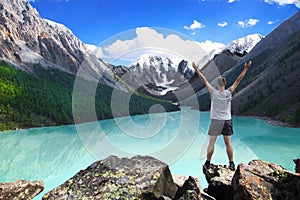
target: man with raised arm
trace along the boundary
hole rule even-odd
[[[197,65],[193,61],[192,65],[196,72],[203,82],[207,88],[209,92],[211,97],[210,122],[210,126],[208,132],[208,134],[210,137],[209,143],[207,149],[207,158],[204,167],[209,168],[211,159],[214,151],[214,146],[218,136],[222,133],[226,147],[226,151],[228,156],[229,162],[229,169],[233,171],[235,170],[235,166],[233,158],[233,150],[231,141],[231,137],[233,134],[231,114],[231,103],[232,95],[235,90],[245,75],[252,63],[250,60],[249,62],[244,64],[244,68],[234,83],[227,89],[225,89],[226,83],[226,79],[223,77],[218,77],[217,84],[218,90],[212,87],[203,74],[199,70]]]

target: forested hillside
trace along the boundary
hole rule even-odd
[[[55,69],[46,69],[36,65],[33,69],[33,74],[29,74],[10,66],[3,62],[0,65],[0,130],[23,128],[48,125],[56,125],[71,124],[73,123],[72,112],[72,97],[73,85],[75,80],[75,76]],[[95,105],[98,119],[103,119],[112,118],[111,107],[111,97],[113,89],[107,86],[99,84],[98,85],[95,97],[96,101]],[[178,107],[166,102],[158,101],[139,96],[134,94],[131,98],[130,104],[135,106],[130,106],[130,115],[147,113],[150,107],[154,104],[161,104],[168,111],[178,110]]]

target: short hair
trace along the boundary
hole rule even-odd
[[[219,77],[217,80],[217,85],[220,87],[225,87],[226,83],[226,78],[224,77]]]

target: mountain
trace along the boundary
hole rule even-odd
[[[259,34],[253,34],[249,35],[245,36],[247,37],[240,38],[231,42],[227,45],[225,49],[227,49],[232,53],[238,55],[243,56],[249,53],[260,40],[263,39],[263,36]]]
[[[263,39],[263,36],[259,34],[251,34],[253,35],[248,35],[244,37],[234,40],[227,45],[221,52],[221,53],[215,55],[213,59],[209,62],[214,62],[214,63],[218,68],[218,69],[221,74],[228,70],[236,64],[243,57],[248,54],[261,39]]]
[[[120,67],[122,66],[115,67],[115,72],[133,89],[145,94],[170,100],[174,99],[172,92],[176,90],[183,84],[187,82],[194,72],[187,66],[187,62],[176,59],[171,60],[170,58],[145,54],[142,55],[131,64],[127,67]]]
[[[71,30],[64,26],[64,25],[41,18],[38,12],[25,0],[2,0],[0,4],[0,58],[5,61],[10,63],[25,71],[30,72],[32,71],[32,66],[37,64],[47,68],[47,67],[56,68],[75,75],[80,70],[80,75],[88,80],[99,81],[104,84],[114,87],[116,82],[113,72],[101,60],[96,57],[94,52],[74,35]]]
[[[298,66],[300,65],[300,10],[295,15],[285,21],[281,24],[254,46],[252,50],[238,61],[234,66],[222,73],[227,79],[228,86],[234,82],[243,68],[243,64],[248,60],[252,60],[253,62],[245,77],[242,81],[233,97],[232,110],[234,114],[245,115],[251,115],[269,117],[279,121],[291,123],[300,126],[300,120],[300,69]],[[209,110],[209,95],[202,89],[198,98],[201,110]]]
[[[140,92],[153,96],[176,102],[178,100],[175,93],[181,93],[184,97],[188,97],[188,94],[184,95],[185,90],[188,85],[192,85],[196,91],[200,90],[203,86],[202,82],[198,78],[193,69],[187,61],[176,58],[171,58],[145,54],[139,57],[131,64],[127,67],[117,66],[119,67],[112,67],[113,71],[119,76],[131,87],[136,89]],[[203,61],[204,65],[199,67],[204,70],[213,64],[217,66],[219,72],[222,73],[226,71],[236,64],[239,60],[251,50],[262,37],[260,34],[253,34],[233,41],[226,46],[217,46],[216,49],[211,49]]]

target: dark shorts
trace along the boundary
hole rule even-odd
[[[221,134],[225,136],[229,136],[233,135],[232,120],[221,120],[211,119],[210,127],[209,128],[208,135],[213,136],[219,136]]]

